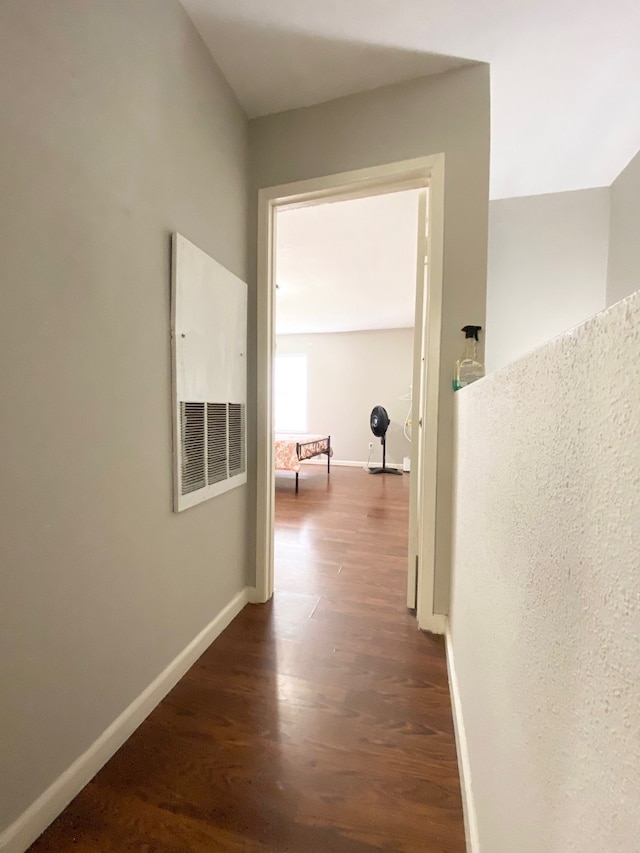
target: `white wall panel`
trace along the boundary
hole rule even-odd
[[[180,234],[173,235],[172,280],[172,348],[174,363],[174,510],[180,511],[246,483],[246,409],[247,285]]]
[[[605,307],[609,220],[609,188],[598,188],[578,191],[492,201],[489,206],[489,232],[486,349],[487,371],[499,369],[582,322]]]

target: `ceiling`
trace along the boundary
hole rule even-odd
[[[337,332],[382,328],[400,328],[414,326],[417,233],[418,229],[418,189],[402,192],[277,212],[276,275],[276,330],[278,334]]]
[[[610,185],[640,147],[640,100],[636,91],[640,75],[640,2],[634,0],[434,0],[276,0],[181,0],[250,117],[315,103],[388,83],[445,70],[468,60],[491,63],[492,199]]]

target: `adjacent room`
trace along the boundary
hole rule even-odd
[[[355,573],[365,570],[369,586],[390,584],[389,594],[402,604],[405,600],[412,412],[411,386],[413,369],[417,245],[419,222],[419,190],[415,189],[281,210],[277,213],[276,272],[276,349],[274,369],[275,453],[275,595],[309,596],[308,614],[324,610],[326,596],[345,596]],[[353,554],[370,546],[373,554],[382,547],[386,534],[392,553],[386,561],[354,561]]]

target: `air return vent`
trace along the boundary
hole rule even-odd
[[[229,469],[230,475],[245,473],[245,406],[241,404],[229,404]]]
[[[174,233],[172,265],[172,339],[174,399],[174,511],[181,511],[246,482],[246,315],[247,291],[244,283],[180,235]]]
[[[198,403],[180,402],[180,448],[181,470],[181,496],[221,483],[245,472],[245,440],[244,419],[245,405],[232,403]]]
[[[204,488],[206,484],[205,475],[205,405],[201,403],[191,403],[181,402],[180,407],[181,454],[181,479],[183,495]]]
[[[208,480],[209,484],[220,482],[228,478],[228,468],[227,463],[229,455],[228,448],[227,410],[226,404],[212,403],[207,403],[207,447],[208,457],[207,462]]]

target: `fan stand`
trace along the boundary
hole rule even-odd
[[[383,448],[383,452],[382,467],[371,468],[367,469],[369,474],[379,474],[386,473],[398,475],[402,475],[402,471],[395,468],[390,468],[386,466],[386,437],[382,435],[381,439],[381,443]]]

